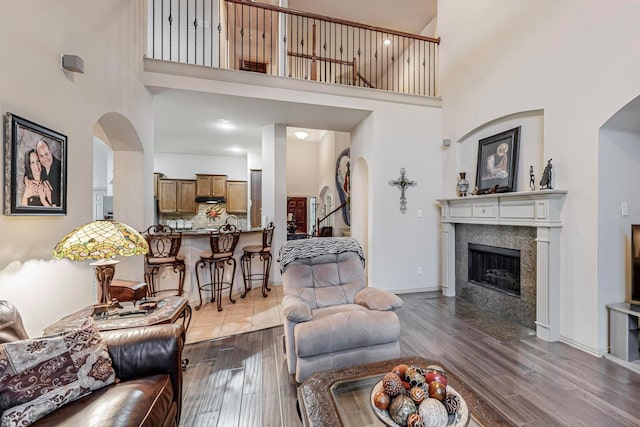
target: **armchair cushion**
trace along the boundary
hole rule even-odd
[[[377,288],[368,287],[359,291],[355,296],[355,303],[371,310],[380,310],[385,311],[403,307],[403,302],[401,298],[391,293]]]
[[[282,302],[283,306],[282,311],[283,314],[288,320],[296,322],[303,322],[308,321],[312,319],[311,308],[301,299],[295,296],[291,295],[285,295]]]
[[[400,333],[400,325],[394,312],[372,311],[354,303],[335,306],[322,308],[313,311],[313,321],[298,324],[294,330],[296,348],[298,357],[306,357],[339,352],[356,348],[380,345],[397,341]]]
[[[55,335],[0,344],[0,410],[3,410],[1,421],[1,425],[29,425],[63,405],[78,399],[92,391],[115,382],[115,373],[107,348],[92,322],[89,318],[80,328],[71,330]]]

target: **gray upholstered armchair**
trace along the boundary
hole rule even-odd
[[[286,353],[289,373],[294,374],[297,382],[302,382],[314,372],[399,357],[400,353],[399,341],[400,331],[399,319],[392,309],[402,307],[402,299],[385,291],[367,286],[365,279],[363,250],[354,238],[314,238],[289,241],[281,248],[279,258],[282,273],[284,292],[283,307]]]

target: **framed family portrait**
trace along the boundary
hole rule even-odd
[[[67,136],[10,113],[5,114],[5,168],[4,211],[5,215],[65,215],[67,203],[66,178],[67,162]]]
[[[476,180],[476,185],[478,189],[478,194],[483,194],[495,192],[510,192],[515,191],[517,174],[519,141],[520,135],[520,127],[518,127],[480,140],[478,150],[478,158]]]

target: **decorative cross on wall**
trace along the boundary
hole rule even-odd
[[[402,214],[405,214],[407,209],[406,204],[405,189],[408,187],[416,186],[417,182],[413,180],[407,180],[405,173],[406,173],[405,168],[400,168],[400,178],[396,180],[390,180],[388,185],[399,187],[401,192],[400,203],[400,210]]]

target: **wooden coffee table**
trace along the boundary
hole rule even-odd
[[[384,424],[378,420],[369,403],[370,393],[374,384],[398,364],[416,365],[424,367],[434,364],[442,366],[447,373],[447,381],[465,400],[471,414],[469,427],[476,426],[488,427],[517,426],[492,405],[461,381],[442,362],[416,357],[406,357],[316,373],[299,386],[297,393],[303,426],[359,426],[366,425],[383,426]]]

